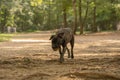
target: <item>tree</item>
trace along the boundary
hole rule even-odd
[[[84,18],[82,20],[82,2],[83,1],[79,0],[79,20],[80,30],[80,34],[83,34],[83,29],[86,22],[87,17],[88,13],[89,1],[86,1],[86,9]]]
[[[68,27],[67,18],[67,12],[71,4],[69,3],[73,3],[71,2],[73,1],[69,0],[69,2],[68,4],[68,0],[61,0],[62,2],[63,15],[63,25],[64,27]]]
[[[94,5],[93,10],[93,25],[92,30],[93,32],[97,32],[96,19],[96,0],[93,0]]]
[[[76,4],[76,0],[73,0],[73,4],[74,16],[74,24],[73,31],[74,29],[74,34],[76,34],[77,26],[77,15]]]

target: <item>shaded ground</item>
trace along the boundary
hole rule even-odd
[[[38,33],[19,34],[17,35],[10,41],[8,42],[1,42],[0,45],[0,80],[120,80],[120,32],[116,32],[112,33],[111,32],[107,33],[101,33],[78,36],[75,36],[75,42],[74,53],[75,59],[69,59],[67,58],[67,54],[65,54],[65,62],[61,64],[59,62],[59,56],[58,52],[56,52],[52,51],[51,46],[51,42],[50,44],[49,38],[52,33],[48,32],[40,32]]]

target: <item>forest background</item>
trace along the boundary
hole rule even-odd
[[[29,31],[47,30],[51,30],[65,27],[69,27],[73,29],[74,33],[78,32],[78,34],[82,34],[85,32],[95,32],[102,31],[117,30],[117,27],[115,27],[119,24],[120,18],[120,0],[6,0],[0,0],[0,32],[2,33],[6,32],[6,30],[8,26],[12,27],[16,27],[18,32]]]

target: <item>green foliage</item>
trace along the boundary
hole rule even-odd
[[[33,0],[29,3],[31,3],[31,6],[37,6],[41,4],[42,2],[42,0]]]
[[[6,32],[4,31],[7,25],[8,26],[17,27],[17,30],[20,31],[26,31],[43,30],[54,29],[62,27],[63,19],[63,9],[66,9],[68,26],[73,28],[74,16],[73,7],[73,3],[72,5],[73,0],[7,0],[9,1],[4,0],[0,0],[0,32]],[[88,30],[87,28],[87,24],[93,25],[93,8],[96,7],[96,26],[100,26],[101,30],[111,30],[115,29],[115,25],[120,21],[120,1],[118,0],[81,0],[82,2],[81,6],[82,6],[82,12],[81,18],[82,16],[82,21],[84,21],[84,19],[86,11],[86,7],[87,7],[86,3],[89,2],[89,6],[88,15],[86,19],[84,27],[85,29],[83,30]],[[77,1],[77,19],[79,19],[79,12],[78,8],[79,4],[79,0],[75,0]],[[80,23],[78,20],[78,24]],[[90,28],[89,30],[91,30]]]
[[[10,40],[13,35],[14,37],[14,34],[0,34],[0,42],[6,41]]]

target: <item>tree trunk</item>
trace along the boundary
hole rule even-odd
[[[85,23],[87,18],[88,10],[88,6],[89,8],[88,4],[89,4],[87,0],[87,6],[85,15],[82,25],[84,26]]]
[[[73,31],[74,29],[74,34],[76,34],[77,26],[77,15],[76,4],[76,0],[73,0],[73,4],[74,16],[74,24]]]
[[[82,11],[81,0],[79,0],[79,22],[80,30],[80,34],[83,34],[83,30],[82,19],[82,15],[81,17],[82,13],[81,15]]]
[[[88,7],[89,3],[87,0],[87,6],[85,15],[83,21],[82,20],[81,14],[82,16],[81,12],[82,14],[81,4],[81,0],[79,0],[79,15],[80,27],[80,34],[83,34],[83,31],[84,25],[86,21],[88,12],[88,8],[89,6]]]
[[[50,7],[50,0],[49,1],[49,7],[48,18],[48,25],[51,26],[51,22],[50,24],[51,20],[51,16],[50,18],[51,15],[50,10],[51,12]]]
[[[64,8],[63,11],[63,20],[64,18],[63,22],[63,26],[64,28],[67,27],[67,17],[66,8]]]
[[[117,11],[113,8],[111,10],[111,14],[110,12],[111,16],[111,21],[112,19],[111,23],[108,24],[112,24],[110,31],[111,30],[117,30],[116,25],[117,27],[117,23],[119,20],[117,16]],[[116,3],[118,3],[118,1],[116,0],[111,0],[111,4],[114,4],[113,6],[114,8]]]
[[[96,19],[96,6],[95,2],[96,4],[96,0],[94,0],[95,7],[94,5],[93,12],[93,26],[92,30],[93,32],[97,32]]]

